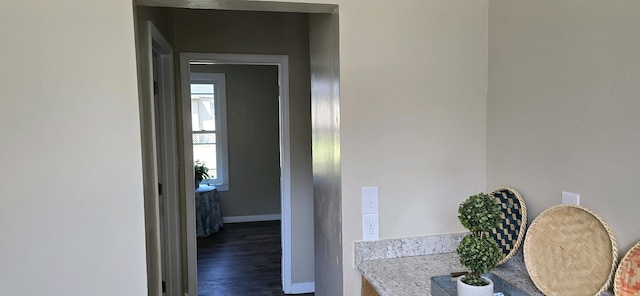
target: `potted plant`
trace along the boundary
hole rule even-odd
[[[475,295],[478,296],[484,295],[493,296],[493,281],[481,275],[489,272],[495,268],[501,257],[499,250],[499,246],[489,234],[490,230],[498,226],[501,220],[501,215],[500,206],[494,197],[484,193],[471,196],[460,205],[458,211],[458,217],[462,225],[470,231],[459,244],[457,248],[461,264],[469,269],[469,273],[457,279],[457,283],[458,295],[463,296]]]
[[[206,179],[209,178],[208,171],[209,170],[206,166],[205,163],[199,160],[196,160],[194,164],[195,182],[195,188],[199,188],[199,185],[201,181]]]

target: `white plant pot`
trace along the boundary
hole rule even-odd
[[[494,285],[492,281],[486,277],[482,277],[490,283],[484,286],[475,286],[469,285],[461,281],[464,276],[462,276],[457,279],[457,290],[458,296],[493,296],[494,292]]]

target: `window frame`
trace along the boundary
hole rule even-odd
[[[215,131],[216,139],[216,179],[212,179],[218,191],[229,191],[229,185],[228,153],[227,130],[226,94],[226,78],[224,73],[199,73],[189,72],[189,95],[187,99],[191,102],[191,84],[214,84],[214,95],[215,115],[216,127]],[[188,130],[191,130],[191,140],[193,137],[193,129],[190,125]]]

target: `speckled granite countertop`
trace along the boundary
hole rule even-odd
[[[448,274],[454,271],[461,271],[466,270],[460,265],[458,255],[453,253],[435,254],[398,258],[371,260],[363,261],[357,268],[381,296],[412,296],[431,295],[431,277]],[[528,275],[521,256],[516,256],[508,262],[492,271],[496,275],[507,281],[532,296],[544,295],[535,286]],[[600,296],[612,296],[613,292],[607,291]]]
[[[455,271],[462,271],[466,269],[460,265],[457,253],[444,253],[437,254],[388,259],[372,260],[362,262],[359,267],[360,270],[363,275],[381,296],[407,296],[430,295],[431,276],[445,275]],[[506,264],[493,270],[492,272],[507,281],[533,296],[544,295],[536,289],[535,285],[531,281],[523,266],[519,268],[518,264]]]
[[[450,234],[432,235],[420,237],[355,242],[354,251],[356,267],[365,278],[381,296],[416,296],[431,295],[431,277],[435,276],[446,275],[452,272],[466,270],[459,264],[459,258],[455,250],[464,233],[452,233]],[[504,264],[491,271],[493,273],[532,296],[544,295],[537,289],[527,273],[521,248],[515,255]],[[607,291],[598,296],[614,296],[613,292]]]

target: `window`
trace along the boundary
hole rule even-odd
[[[228,176],[228,164],[226,136],[226,123],[225,78],[224,74],[218,73],[191,73],[191,109],[192,127],[193,159],[203,161],[209,170],[208,174],[210,178],[202,181],[202,183],[215,184],[218,190],[228,190],[229,183]]]

